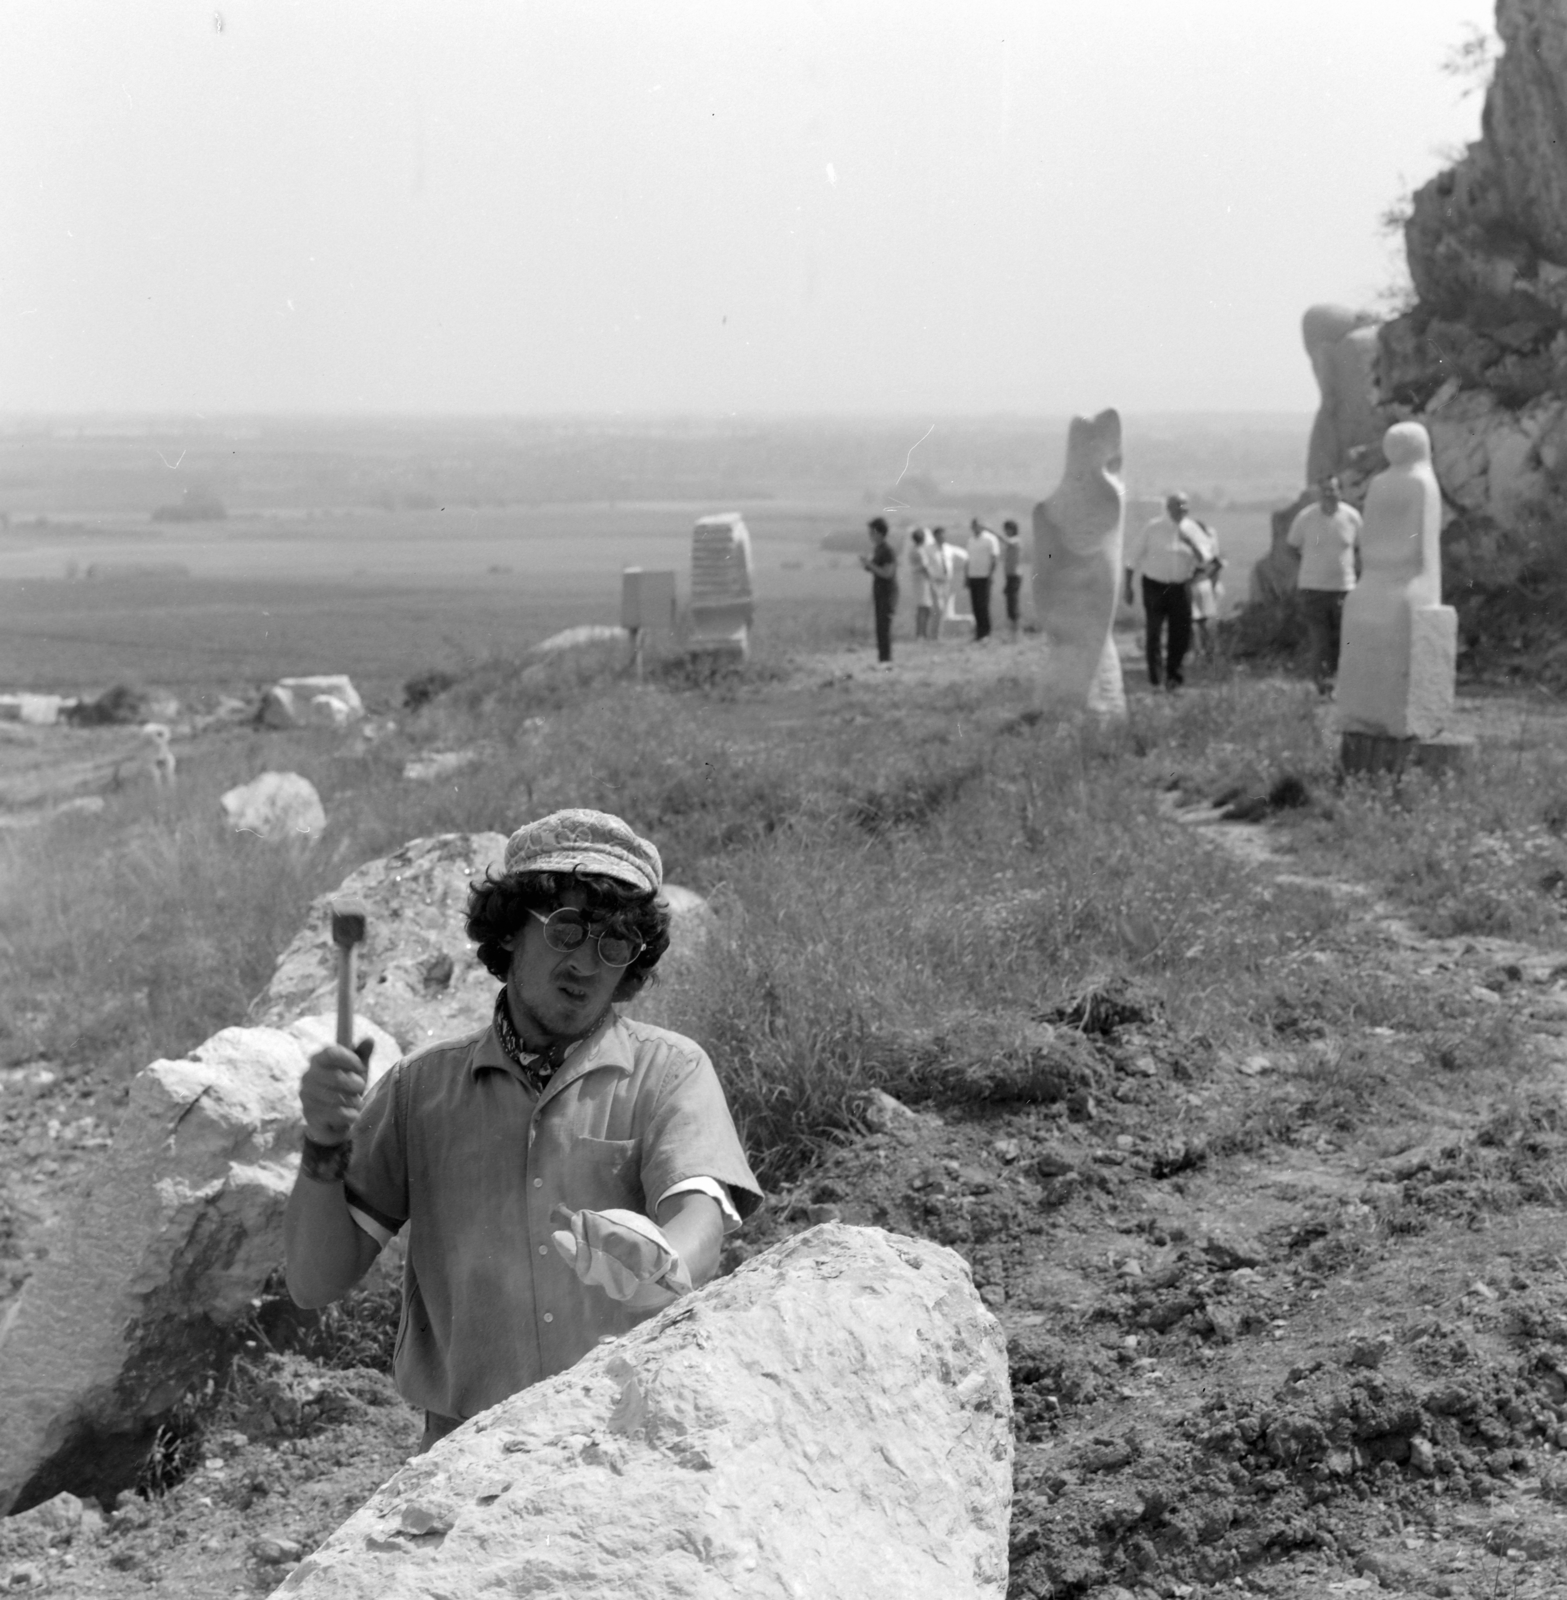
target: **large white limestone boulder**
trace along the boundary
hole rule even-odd
[[[506,1593],[594,1600],[775,1600],[1000,1600],[1006,1591],[1012,1455],[1010,1391],[1003,1335],[956,1253],[926,1241],[828,1223],[787,1240],[562,1373],[488,1410],[402,1469],[290,1576],[276,1594],[368,1600]]]
[[[229,1027],[180,1060],[157,1060],[137,1075],[111,1147],[85,1184],[36,1270],[0,1325],[0,1514],[67,1488],[78,1494],[111,1492],[128,1482],[150,1442],[153,1427],[201,1372],[222,1332],[244,1317],[271,1272],[283,1264],[282,1212],[297,1169],[302,1126],[297,1086],[311,1052],[333,1037],[334,1015],[299,1018],[286,1029]],[[396,1059],[396,1044],[368,1019],[359,1018],[360,1033],[376,1039],[372,1076]]]
[[[362,698],[348,676],[339,673],[282,678],[264,692],[257,719],[263,726],[280,729],[311,726],[343,727],[365,716]]]
[[[405,1052],[436,1040],[460,1035],[488,1023],[498,983],[480,964],[464,930],[469,884],[493,866],[498,872],[506,841],[502,833],[445,834],[412,841],[391,855],[360,866],[336,891],[313,902],[303,928],[282,954],[271,981],[250,1008],[252,1022],[282,1026],[298,1016],[326,1010],[335,1002],[337,956],[330,937],[331,901],[347,896],[362,898],[367,909],[366,938],[357,951],[357,1007],[393,1036]]]
[[[227,791],[219,799],[232,832],[251,834],[269,843],[313,843],[325,829],[326,815],[318,792],[310,781],[297,773],[266,771],[250,782]]]

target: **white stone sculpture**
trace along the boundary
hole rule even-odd
[[[293,1571],[278,1596],[362,1600],[491,1594],[571,1595],[576,1600],[794,1600],[1001,1600],[1007,1585],[1012,1456],[1011,1403],[1004,1339],[961,1258],[936,1243],[828,1223],[783,1242],[555,1376],[482,1413],[407,1465]]]
[[[167,724],[159,722],[144,723],[140,731],[148,743],[147,764],[155,784],[160,787],[170,787],[174,784],[176,775],[176,759],[170,746],[171,730]]]
[[[226,1028],[182,1059],[155,1061],[136,1076],[115,1136],[0,1329],[0,1512],[67,1487],[82,1495],[124,1488],[145,1456],[153,1425],[207,1368],[215,1336],[243,1319],[282,1255],[282,1209],[296,1173],[302,1125],[297,1087],[310,1053],[332,1038],[336,1013],[293,1019],[287,1028]],[[372,1078],[391,1065],[398,1053],[396,1042],[363,1016],[356,1018],[356,1036],[373,1038]]]
[[[1455,688],[1457,612],[1441,603],[1441,493],[1432,467],[1430,437],[1420,423],[1402,422],[1388,429],[1382,445],[1390,466],[1373,479],[1363,509],[1362,576],[1345,601],[1337,682],[1337,704],[1344,732],[1383,734],[1395,739],[1433,739],[1450,722]]]
[[[1047,648],[1040,689],[1043,704],[1111,715],[1124,714],[1126,705],[1120,662],[1112,634],[1122,559],[1125,495],[1120,478],[1122,435],[1119,414],[1111,408],[1090,419],[1074,416],[1069,427],[1064,474],[1060,486],[1033,510],[1035,607]]]
[[[696,524],[693,532],[690,649],[744,659],[748,653],[749,630],[754,614],[751,543],[747,527],[738,512],[701,518]]]
[[[326,816],[319,795],[313,784],[296,772],[264,772],[248,784],[231,789],[221,796],[221,803],[232,831],[253,834],[270,843],[289,841],[313,842],[325,828]]]
[[[1378,319],[1374,313],[1328,304],[1311,306],[1302,317],[1302,339],[1319,386],[1320,400],[1309,441],[1305,483],[1315,485],[1326,475],[1342,473],[1351,463],[1353,450],[1377,441],[1385,422],[1378,405],[1375,374],[1378,348]]]

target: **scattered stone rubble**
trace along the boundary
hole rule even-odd
[[[282,1209],[296,1172],[301,1128],[297,1085],[311,1051],[332,1038],[334,1015],[302,1017],[283,1028],[229,1028],[212,1037],[184,1059],[156,1061],[137,1075],[112,1143],[0,1330],[0,1512],[47,1497],[68,1483],[76,1492],[111,1494],[131,1479],[157,1425],[200,1374],[223,1331],[241,1320],[280,1259]],[[369,1020],[359,1017],[357,1027],[377,1042],[372,1074],[395,1059],[396,1044]]]

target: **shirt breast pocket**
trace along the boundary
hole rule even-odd
[[[637,1140],[607,1140],[579,1137],[571,1142],[568,1158],[567,1202],[575,1209],[626,1209],[647,1215],[647,1206],[641,1183],[639,1147]]]

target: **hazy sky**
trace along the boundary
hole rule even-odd
[[[1439,69],[1468,26],[1490,27],[1490,0],[431,0],[5,0],[0,9],[0,410],[548,412],[626,410],[957,413],[1311,408],[1316,395],[1297,335],[1300,311],[1319,299],[1370,303],[1402,270],[1378,216],[1477,130],[1481,99]]]

